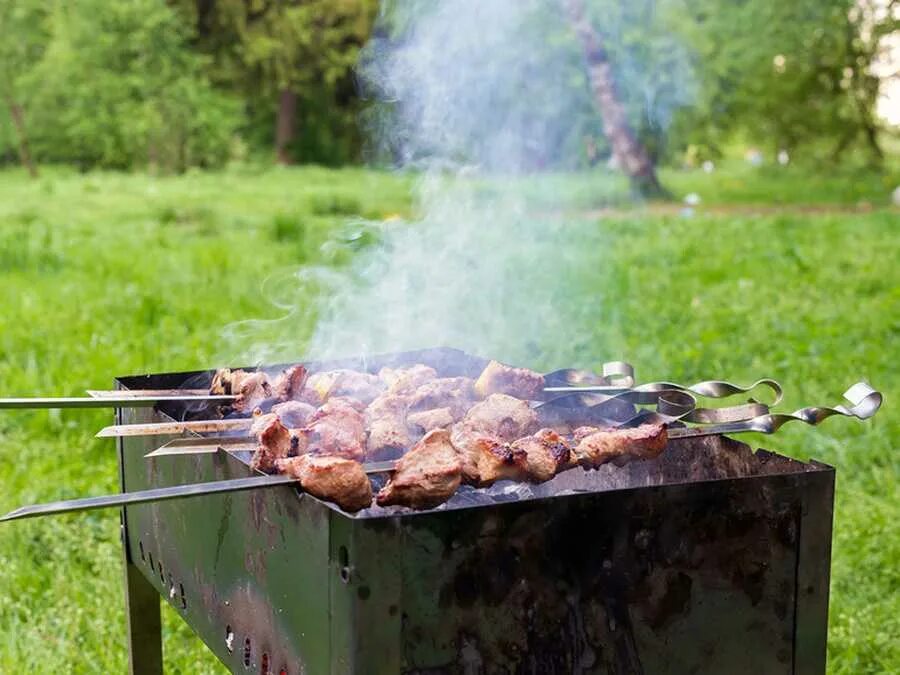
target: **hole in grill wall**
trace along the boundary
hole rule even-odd
[[[144,547],[142,541],[139,541],[139,545],[140,557],[142,561],[146,561]]]
[[[338,560],[340,567],[340,577],[344,583],[349,583],[351,575],[351,569],[349,563],[349,553],[347,547],[341,546],[338,551]]]
[[[163,584],[165,584],[165,577],[162,562],[158,560],[158,571],[160,579]]]
[[[148,559],[149,567],[151,568],[151,572],[154,568],[154,563],[152,553],[148,553]]]
[[[229,652],[233,652],[234,646],[234,633],[231,626],[227,624],[225,632],[225,641],[226,647]]]
[[[261,662],[260,671],[261,675],[269,675],[269,657],[267,652],[264,652],[261,657]]]
[[[187,607],[185,592],[183,584],[179,583],[179,589],[181,604],[182,609],[186,609]]]
[[[252,646],[250,637],[249,636],[244,640],[243,659],[244,666],[249,668],[251,664],[251,660]]]

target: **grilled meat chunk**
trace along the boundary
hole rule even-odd
[[[595,468],[609,461],[623,464],[633,458],[642,459],[651,459],[657,457],[667,446],[667,431],[665,426],[660,424],[645,424],[635,428],[619,429],[599,429],[595,427],[582,427],[575,430],[574,439],[577,445],[574,450],[574,459],[585,468]]]
[[[458,418],[451,407],[443,407],[407,414],[407,423],[410,429],[415,433],[422,434],[435,429],[441,429],[450,427]]]
[[[267,413],[263,413],[261,409],[257,407],[254,411],[252,419],[252,425],[249,432],[251,436],[258,438],[264,429],[274,420],[279,419],[278,415],[271,412]]]
[[[424,437],[398,461],[396,469],[387,484],[377,494],[376,501],[380,506],[400,505],[412,508],[432,508],[442,503],[451,497],[459,487],[461,479],[461,464],[457,453],[450,441],[450,433],[446,430],[433,430]]]
[[[297,449],[290,432],[277,417],[270,414],[265,416],[267,420],[258,433],[258,440],[259,444],[251,460],[251,468],[267,473],[273,473],[276,468],[277,461],[289,457],[297,452]]]
[[[368,429],[367,448],[367,457],[371,460],[381,460],[399,457],[414,442],[407,425],[408,397],[385,392],[376,398],[368,407],[365,412],[365,421]]]
[[[539,397],[544,387],[544,379],[541,374],[527,369],[508,366],[492,360],[484,369],[474,385],[474,389],[479,396],[486,397],[492,394],[506,394],[523,399],[535,399]]]
[[[459,424],[469,431],[481,432],[482,434],[492,436],[503,442],[511,442],[530,433],[537,427],[538,417],[536,413],[527,402],[504,394],[491,394],[484,400],[472,406]]]
[[[569,443],[555,431],[544,427],[533,435],[517,439],[511,446],[513,450],[519,450],[525,453],[526,459],[527,472],[530,479],[537,482],[544,482],[569,466],[571,451]]]
[[[290,400],[274,405],[271,409],[271,414],[277,415],[285,426],[291,429],[301,428],[305,426],[316,412],[316,409],[310,404],[295,400]]]
[[[296,477],[304,491],[321,499],[334,502],[345,511],[355,512],[371,505],[373,495],[370,482],[362,467],[358,462],[343,457],[303,455],[296,457],[278,460],[277,465],[278,471]]]
[[[385,367],[379,371],[378,376],[387,386],[390,394],[411,394],[419,387],[431,380],[437,378],[437,372],[432,368],[419,363],[410,367],[397,369]]]
[[[233,370],[225,368],[217,371],[213,379],[210,389],[210,393],[216,395],[233,395],[237,397],[231,405],[234,411],[240,413],[249,413],[264,401],[272,396],[272,388],[265,373],[260,371],[249,373],[241,369]]]
[[[322,404],[332,397],[344,397],[356,399],[367,405],[384,390],[385,385],[377,376],[367,373],[345,369],[326,371],[310,375],[307,381],[305,401]]]
[[[306,426],[294,431],[297,452],[321,455],[338,456],[360,461],[365,458],[365,441],[366,435],[363,414],[359,411],[360,403],[351,399],[342,397],[333,397],[318,409],[310,418]]]
[[[461,424],[454,426],[451,435],[451,440],[458,453],[462,466],[463,478],[466,483],[478,486],[487,486],[498,480],[504,479],[523,480],[527,479],[527,455],[523,450],[514,448],[508,443],[488,434],[467,429]]]
[[[410,396],[409,405],[410,411],[417,412],[445,408],[450,409],[456,419],[461,418],[476,399],[473,379],[464,377],[454,377],[452,378],[439,378],[428,381],[417,387]]]
[[[272,394],[281,401],[293,401],[299,399],[303,391],[308,375],[306,368],[301,365],[294,365],[284,370],[277,376],[272,384]]]

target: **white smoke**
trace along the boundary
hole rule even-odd
[[[618,354],[597,354],[599,325],[614,319],[601,289],[592,284],[608,243],[595,220],[566,218],[554,193],[561,177],[538,173],[545,165],[576,166],[584,160],[585,128],[600,132],[579,52],[555,0],[445,0],[439,3],[415,3],[405,18],[410,24],[403,37],[372,41],[361,66],[361,79],[381,102],[369,122],[375,148],[418,176],[415,222],[379,224],[379,244],[360,251],[347,270],[304,268],[288,286],[281,279],[280,303],[293,308],[282,326],[313,326],[304,357],[327,358],[370,354],[433,346],[453,346],[475,353],[534,365],[577,364],[587,344],[599,357],[615,358]],[[265,360],[295,356],[303,328],[289,336],[295,349],[286,348],[278,323],[251,322],[236,328],[257,337],[254,358]],[[319,303],[301,310],[286,290],[306,296],[314,292]],[[597,171],[595,188],[602,192],[604,177]]]

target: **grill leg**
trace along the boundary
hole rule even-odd
[[[133,675],[163,675],[160,600],[157,592],[130,559],[125,531],[123,526],[123,540],[126,604],[128,627],[129,673]]]

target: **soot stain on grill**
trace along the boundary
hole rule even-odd
[[[224,541],[229,528],[230,521],[232,510],[233,502],[231,493],[223,496],[223,510],[217,531],[217,536],[215,554],[214,558],[213,571],[217,570]]]

